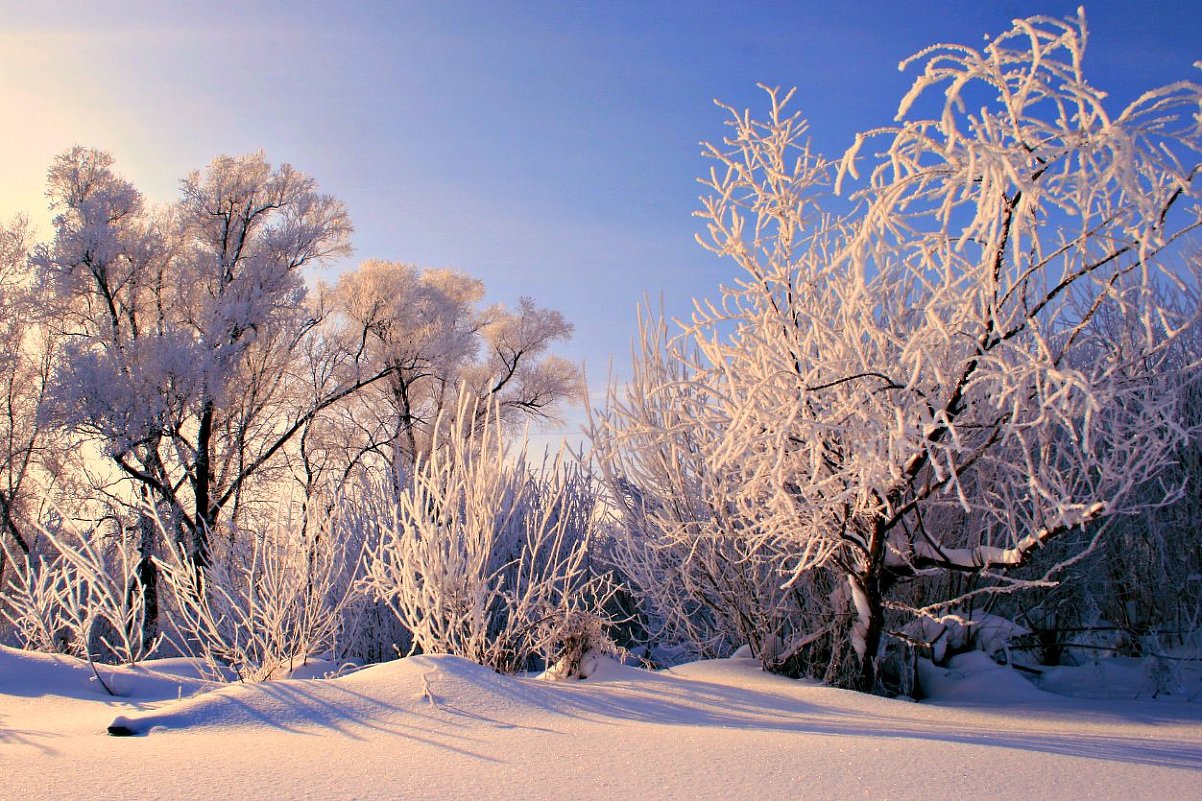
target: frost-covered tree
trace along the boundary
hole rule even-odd
[[[570,338],[573,328],[558,311],[540,308],[524,296],[513,311],[498,305],[483,306],[484,283],[454,269],[425,269],[395,262],[367,261],[355,271],[344,274],[328,296],[343,324],[343,348],[377,371],[387,371],[387,378],[361,394],[354,403],[342,405],[327,421],[343,443],[350,443],[359,450],[349,458],[350,463],[374,452],[391,465],[408,466],[431,450],[435,423],[442,413],[453,414],[465,397],[481,412],[495,407],[503,425],[531,419],[553,419],[562,404],[575,398],[581,381],[578,367],[547,351],[552,344]]]
[[[306,301],[302,270],[347,253],[350,224],[341,202],[317,192],[315,181],[286,165],[272,167],[261,154],[221,158],[183,180],[181,200],[163,209],[148,210],[136,189],[113,171],[110,155],[78,147],[58,158],[50,170],[48,195],[56,212],[54,241],[38,249],[33,259],[68,343],[57,367],[49,416],[64,427],[94,438],[125,479],[179,531],[190,558],[203,567],[209,561],[209,535],[222,517],[237,519],[249,484],[261,477],[316,413],[382,376],[347,370],[314,383],[308,362],[320,320]]]
[[[38,321],[39,315],[32,297],[32,276],[27,259],[31,234],[25,220],[18,219],[6,226],[0,226],[0,588],[3,588],[8,555],[28,556],[34,544],[39,503],[45,499],[56,472],[55,461],[49,452],[50,434],[37,418],[49,375],[49,366],[55,350],[54,338]]]
[[[199,378],[190,411],[196,425],[188,437],[179,426],[175,442],[183,448],[185,471],[192,490],[194,553],[204,562],[204,536],[227,505],[238,503],[243,486],[279,451],[317,409],[352,391],[364,379],[360,374],[318,396],[295,396],[293,366],[300,346],[316,323],[303,301],[306,292],[301,270],[349,253],[350,222],[342,202],[317,192],[314,180],[285,165],[274,168],[259,154],[237,158],[219,157],[203,172],[194,172],[183,182],[183,197],[178,208],[182,241],[180,288],[184,291],[184,330],[201,352]]]
[[[164,344],[173,342],[168,312],[173,302],[166,277],[170,251],[164,227],[168,220],[146,212],[140,192],[113,172],[110,155],[78,147],[58,157],[49,169],[47,195],[55,213],[53,242],[36,247],[30,260],[38,277],[46,318],[65,343],[54,365],[50,392],[39,413],[45,423],[97,444],[114,464],[140,475],[138,491],[144,495],[154,487],[171,488],[174,483],[160,449],[168,439],[168,405],[182,403],[181,393],[174,390],[173,372],[185,373],[183,362],[172,367],[165,357],[175,352]],[[156,637],[157,598],[151,527],[142,525],[137,568],[128,579],[143,597],[148,611],[146,640]],[[80,470],[98,495],[112,499],[122,494],[113,480],[93,469],[84,457]],[[155,492],[155,501],[167,503],[166,492]],[[71,512],[83,516],[83,508]]]
[[[778,582],[801,591],[812,614],[762,657],[772,669],[809,674],[863,690],[881,689],[884,648],[911,620],[953,614],[966,597],[1052,583],[1064,564],[1092,546],[1109,521],[1167,499],[1136,490],[1173,463],[1187,432],[1178,419],[1171,387],[1186,366],[1170,358],[1170,344],[1195,314],[1157,299],[1182,284],[1185,242],[1202,222],[1198,198],[1201,86],[1185,81],[1150,91],[1117,112],[1083,75],[1085,20],[1025,19],[981,48],[935,45],[907,62],[923,65],[893,124],[862,134],[837,166],[814,156],[802,142],[805,126],[774,90],[767,120],[732,111],[730,137],[705,151],[717,164],[704,180],[702,245],[739,266],[741,275],[716,304],[702,304],[662,358],[679,363],[671,381],[617,398],[594,427],[626,525],[647,531],[647,547],[678,553],[683,566],[658,578],[665,586],[697,565],[718,536],[742,543],[730,569],[744,569],[766,554],[776,561]],[[930,604],[908,604],[907,581],[950,573],[973,577]],[[1013,573],[1047,544],[1081,531],[1078,548],[1034,577]],[[839,190],[864,173],[850,212],[837,217],[820,205],[820,190],[833,173]],[[653,582],[641,590],[652,606],[673,603]],[[672,425],[656,425],[647,407],[670,405]],[[628,477],[641,482],[638,494],[622,489]]]

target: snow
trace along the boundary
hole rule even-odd
[[[978,653],[955,658],[948,669],[926,670],[934,698],[920,703],[867,696],[765,674],[752,659],[713,660],[653,673],[602,659],[587,681],[559,681],[504,676],[453,656],[416,656],[329,678],[213,686],[183,659],[133,669],[98,667],[126,696],[106,697],[86,663],[0,648],[0,798],[25,801],[86,796],[100,798],[565,798],[569,797],[894,799],[1009,798],[1195,798],[1202,771],[1202,704],[1155,701],[1096,701],[1064,698],[1043,692]],[[104,734],[115,719],[139,735],[122,738]]]
[[[1111,658],[1091,661],[1079,666],[1060,666],[1046,670],[1039,678],[1037,683],[1042,689],[1061,695],[1082,698],[1102,699],[1111,698],[1146,699],[1150,698],[1183,699],[1202,702],[1202,661],[1195,659],[1178,659],[1168,658]]]

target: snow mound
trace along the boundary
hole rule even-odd
[[[149,660],[138,665],[117,667],[100,664],[95,665],[95,670],[85,662],[69,656],[26,651],[0,645],[0,695],[36,697],[53,696],[83,700],[97,700],[98,696],[109,698],[109,693],[97,678],[97,674],[117,698],[142,701],[176,699],[218,686],[205,678],[205,667],[196,660],[187,658]]]
[[[291,679],[260,683],[232,685],[149,712],[118,716],[109,727],[110,733],[122,735],[146,734],[156,729],[233,728],[252,726],[266,727],[283,731],[300,731],[315,728],[341,731],[351,727],[379,727],[423,719],[467,725],[509,725],[545,711],[548,704],[541,687],[497,674],[492,670],[457,657],[423,655],[371,666],[350,674],[327,679]]]
[[[558,681],[537,677],[505,676],[456,656],[421,655],[372,666],[351,674],[329,679],[277,681],[224,686],[213,692],[114,719],[108,730],[115,735],[144,735],[157,730],[236,729],[255,727],[291,732],[322,730],[347,732],[365,728],[392,731],[414,728],[441,730],[539,728],[564,719],[640,721],[674,725],[718,725],[740,728],[779,728],[802,715],[814,723],[819,712],[805,694],[825,688],[764,673],[756,660],[738,659],[701,662],[658,673],[622,665],[611,659],[600,659],[589,678],[577,681]],[[873,706],[888,701],[864,696],[862,702]]]
[[[736,656],[726,659],[700,660],[671,667],[665,671],[668,675],[688,679],[726,683],[734,683],[746,686],[757,686],[769,687],[783,683],[794,686],[799,681],[803,684],[819,685],[815,681],[790,679],[765,671],[759,659],[749,656]]]
[[[55,696],[84,699],[95,698],[97,693],[104,693],[87,664],[72,658],[59,655],[22,651],[0,645],[0,694],[18,696]]]
[[[1035,686],[1012,668],[998,664],[983,651],[972,651],[952,657],[947,668],[940,668],[925,660],[919,662],[920,683],[927,700],[939,703],[984,705],[1045,704],[1051,701],[1052,697]]]
[[[1150,657],[1146,658],[1113,658],[1092,661],[1080,666],[1062,666],[1046,669],[1036,682],[1042,689],[1055,694],[1076,698],[1181,701],[1202,701],[1202,661],[1187,659],[1180,660]]]

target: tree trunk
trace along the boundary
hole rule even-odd
[[[210,532],[215,516],[210,507],[210,501],[212,477],[211,453],[213,429],[214,407],[212,400],[207,400],[204,404],[198,425],[194,486],[195,507],[192,540],[191,557],[196,568],[202,571],[211,564],[210,541]]]
[[[863,652],[860,656],[860,669],[853,688],[861,692],[870,693],[878,691],[878,660],[884,625],[884,612],[878,577],[873,575],[874,571],[862,580],[863,600],[857,603],[858,620],[856,629],[862,633],[863,641]]]
[[[860,660],[860,668],[852,688],[870,694],[878,690],[878,677],[879,656],[884,625],[883,594],[882,590],[887,533],[884,520],[876,519],[873,523],[871,534],[868,540],[867,564],[863,573],[848,576],[858,620],[853,630],[853,642]]]
[[[143,652],[149,654],[158,636],[159,628],[158,579],[157,566],[154,561],[154,541],[158,523],[144,510],[139,517],[139,554],[140,558],[127,591],[127,605],[132,607],[136,599],[135,593],[140,594],[143,607],[143,618],[141,636]],[[134,632],[129,632],[131,640]]]
[[[27,542],[21,534],[12,513],[11,503],[8,496],[4,492],[0,491],[0,521],[2,521],[4,529],[10,536],[24,555],[29,555],[30,550]]]

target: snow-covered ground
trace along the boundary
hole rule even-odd
[[[875,698],[764,674],[751,660],[702,661],[657,674],[607,663],[590,679],[573,683],[506,677],[454,657],[412,657],[335,678],[207,687],[186,660],[166,660],[138,669],[98,668],[122,699],[106,697],[87,666],[62,658],[0,648],[0,799],[371,799],[742,798],[834,799],[1190,799],[1202,796],[1202,702],[1183,700],[1090,700],[1049,695],[976,654],[960,657],[951,670],[928,669],[924,677],[934,696],[923,703]],[[115,720],[140,736],[112,738],[105,730]]]

